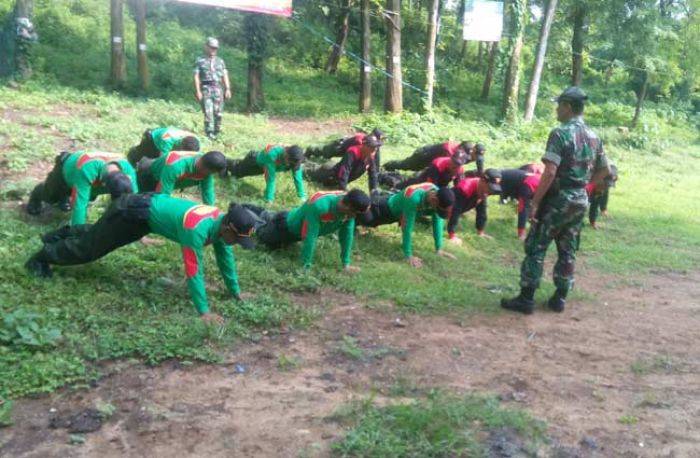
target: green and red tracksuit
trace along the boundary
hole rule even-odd
[[[541,179],[541,175],[528,173],[520,169],[505,169],[500,171],[502,176],[501,183],[502,191],[501,196],[502,202],[509,198],[517,201],[518,220],[517,227],[518,236],[524,235],[531,208],[531,202]]]
[[[418,149],[411,155],[401,160],[390,161],[385,164],[384,168],[389,171],[400,170],[407,170],[420,171],[429,166],[436,159],[440,157],[452,157],[458,150],[462,142],[448,141],[447,142],[425,146]],[[480,176],[483,172],[484,164],[484,158],[483,154],[479,154],[476,158],[477,172]],[[471,162],[471,157],[467,157],[467,163]]]
[[[404,256],[408,258],[413,256],[412,243],[412,236],[417,216],[432,216],[433,235],[436,251],[442,250],[443,240],[444,221],[429,204],[427,198],[430,191],[438,191],[438,187],[430,183],[422,183],[410,186],[400,192],[388,196],[379,196],[375,195],[372,197],[371,216],[366,217],[358,217],[357,224],[362,226],[373,227],[398,222],[402,229],[402,248]]]
[[[359,144],[348,148],[340,162],[333,164],[331,161],[324,164],[316,164],[312,162],[307,162],[306,167],[306,174],[308,178],[326,187],[335,188],[346,190],[349,183],[358,179],[366,172],[368,173],[368,183],[370,193],[378,188],[379,160],[376,152],[366,158],[362,152],[362,148]]]
[[[452,157],[440,157],[433,160],[429,166],[414,177],[410,178],[406,180],[398,186],[401,190],[410,185],[424,183],[426,182],[435,184],[439,187],[446,187],[456,178],[460,176],[464,173],[463,167],[461,166],[455,171],[450,170],[452,161]]]
[[[338,234],[341,251],[341,261],[343,266],[350,265],[354,237],[355,219],[349,217],[338,210],[338,204],[346,194],[342,191],[328,191],[316,193],[302,205],[287,212],[269,213],[258,207],[246,205],[248,209],[253,211],[266,220],[266,224],[256,230],[256,234],[261,243],[273,249],[282,247],[298,241],[302,241],[302,266],[307,269],[311,267],[318,237],[334,233]]]
[[[170,152],[170,151],[179,149],[181,141],[186,137],[191,136],[197,138],[197,136],[191,132],[173,127],[163,127],[150,130],[145,130],[140,144],[130,149],[127,157],[131,164],[135,165],[144,157],[153,159]]]
[[[302,200],[306,200],[306,194],[303,181],[303,166],[299,165],[296,169],[291,169],[286,163],[284,157],[285,150],[284,146],[274,145],[267,145],[266,148],[260,151],[251,151],[242,159],[234,161],[228,172],[233,176],[239,178],[258,175],[263,172],[266,183],[264,197],[267,202],[274,202],[276,187],[276,177],[278,172],[282,172],[291,171],[298,198]]]
[[[470,178],[461,178],[455,185],[453,189],[455,196],[455,200],[448,223],[447,229],[449,238],[453,238],[460,218],[462,214],[476,207],[476,228],[478,232],[482,232],[485,228],[487,221],[487,203],[486,198],[479,197],[478,188],[480,178],[476,177]]]
[[[311,146],[306,149],[305,156],[309,158],[318,157],[328,159],[335,157],[343,157],[349,148],[355,146],[362,145],[367,135],[368,134],[360,132],[353,135],[339,139],[337,139],[322,146]]]
[[[215,197],[214,178],[212,174],[207,175],[199,174],[196,169],[196,164],[202,154],[198,152],[180,151],[171,151],[171,152],[152,161],[146,170],[139,169],[139,177],[144,191],[153,191],[164,194],[169,195],[176,189],[182,189],[194,186],[199,186],[203,203],[210,205],[215,204]]]
[[[120,247],[138,240],[149,233],[158,234],[181,245],[185,271],[189,291],[197,311],[203,314],[209,311],[204,279],[204,265],[203,248],[208,245],[213,245],[217,264],[227,289],[236,297],[240,294],[236,265],[232,247],[226,244],[219,234],[222,220],[225,214],[217,208],[161,194],[128,194],[115,199],[107,210],[96,223],[63,228],[44,235],[45,245],[36,256],[39,260],[56,265],[76,265],[91,262],[104,256]]]
[[[80,151],[72,153],[62,154],[57,157],[54,168],[49,174],[46,180],[34,189],[30,198],[30,202],[41,201],[52,203],[56,203],[69,195],[72,208],[71,225],[84,224],[87,218],[88,203],[98,196],[109,192],[102,182],[108,173],[107,169],[110,164],[114,164],[131,179],[133,193],[137,193],[139,190],[135,171],[126,159],[119,155],[103,152],[91,152]]]

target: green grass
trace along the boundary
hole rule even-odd
[[[13,111],[0,122],[3,168],[12,174],[0,187],[0,253],[6,264],[0,271],[0,311],[40,315],[37,324],[62,335],[53,343],[39,348],[20,342],[0,346],[0,396],[13,397],[53,390],[65,384],[97,377],[96,361],[136,356],[152,364],[167,358],[214,361],[239,338],[284,324],[305,325],[319,312],[296,305],[289,293],[316,292],[321,285],[352,293],[368,304],[389,301],[415,313],[448,313],[496,312],[499,297],[517,292],[517,272],[523,248],[515,236],[515,208],[490,199],[488,231],[496,239],[487,241],[475,236],[472,213],[465,216],[459,230],[466,243],[461,247],[446,246],[459,260],[447,261],[434,255],[429,227],[417,226],[414,251],[426,261],[423,269],[415,270],[402,260],[400,234],[395,226],[383,227],[356,238],[353,262],[364,270],[354,277],[340,272],[338,242],[331,236],[321,239],[312,272],[300,272],[298,245],[275,253],[235,249],[243,289],[252,296],[244,305],[235,305],[224,292],[211,257],[206,260],[211,304],[229,320],[223,329],[207,329],[199,323],[187,296],[178,248],[171,242],[159,247],[134,244],[88,266],[55,269],[55,278],[47,282],[27,277],[21,264],[40,246],[38,235],[66,221],[66,215],[55,215],[37,220],[20,213],[15,203],[30,190],[36,180],[27,174],[37,160],[48,164],[60,148],[99,148],[123,153],[137,141],[145,128],[171,124],[200,132],[202,117],[192,101],[127,98],[100,90],[81,90],[32,80],[20,90],[0,89],[0,109]],[[600,127],[610,157],[618,164],[622,175],[610,203],[611,220],[604,221],[602,231],[584,230],[580,263],[603,272],[629,278],[660,270],[692,270],[700,263],[700,194],[695,180],[700,173],[700,146],[691,125],[649,109],[642,124],[655,127],[628,134],[611,127]],[[390,138],[382,153],[385,160],[405,155],[418,145],[454,138],[478,139],[488,146],[488,165],[506,167],[539,159],[552,119],[527,125],[500,127],[485,121],[476,113],[465,112],[460,119],[440,111],[426,115],[371,115],[342,118],[358,126],[383,128]],[[325,139],[308,132],[279,127],[265,115],[251,116],[226,112],[223,137],[216,144],[205,140],[204,149],[219,149],[232,157],[269,143],[314,144]],[[262,177],[218,184],[218,205],[225,206],[230,200],[261,203]],[[315,76],[301,81],[296,89],[334,107],[333,100],[350,100],[351,91],[320,85]],[[290,178],[281,176],[275,208],[288,208],[297,204]],[[291,114],[306,115],[316,110],[290,97],[273,103],[287,103]],[[96,219],[106,202],[103,197],[89,212]],[[546,280],[540,298],[551,292],[551,283]],[[287,83],[281,81],[270,86],[273,94]],[[595,107],[592,120],[606,123]],[[340,133],[329,131],[323,134],[332,139]],[[364,178],[356,186],[366,187]]]
[[[349,457],[403,457],[407,456],[434,457],[451,457],[458,456],[481,457],[489,456],[487,442],[489,433],[505,430],[515,431],[522,444],[519,451],[532,451],[545,437],[545,425],[522,411],[502,408],[495,398],[470,395],[458,396],[435,392],[424,399],[418,399],[409,403],[378,406],[370,400],[352,404],[336,415],[336,419],[348,425],[350,429],[333,447],[336,456]]]

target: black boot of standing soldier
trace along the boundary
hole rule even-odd
[[[550,309],[555,312],[559,313],[563,312],[564,308],[565,308],[567,292],[560,290],[556,290],[552,297],[548,300],[547,304]]]
[[[522,287],[519,295],[511,299],[501,299],[501,306],[506,309],[529,315],[533,313],[534,309],[534,298],[535,288]]]

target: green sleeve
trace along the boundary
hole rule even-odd
[[[215,197],[214,176],[210,175],[200,182],[200,187],[202,199],[203,203],[207,205],[215,205]]]
[[[179,172],[174,165],[169,166],[165,166],[162,170],[158,183],[156,187],[156,192],[168,195],[172,194],[174,190]]]
[[[139,193],[139,190],[137,177],[134,169],[132,168],[128,171],[127,175],[128,175],[132,185],[132,191],[134,194]]]
[[[183,257],[187,279],[187,284],[190,295],[196,309],[201,314],[209,313],[209,307],[205,288],[203,258],[201,249],[184,246],[182,248]]]
[[[78,183],[73,186],[72,193],[74,199],[71,203],[73,207],[71,218],[71,226],[85,224],[87,217],[87,211],[92,189],[90,183]]]
[[[215,253],[216,261],[221,275],[227,288],[232,295],[236,296],[240,295],[240,288],[238,279],[236,263],[232,247],[219,240],[213,244]]]
[[[302,245],[302,261],[304,269],[308,269],[311,267],[315,249],[320,229],[320,219],[318,215],[314,213],[310,218],[307,214],[302,224],[303,247]]]
[[[340,227],[338,232],[341,251],[341,260],[343,267],[349,266],[351,263],[351,256],[354,239],[355,219],[348,220]]]
[[[444,219],[437,215],[438,214],[433,214],[432,221],[433,235],[435,247],[435,251],[440,251],[443,245]]]
[[[275,197],[276,183],[276,168],[274,163],[266,163],[264,166],[266,186],[264,194],[264,198],[266,202],[273,202]]]
[[[304,188],[303,177],[303,166],[299,166],[297,169],[292,172],[294,184],[296,189],[297,195],[302,201],[306,199],[306,193]]]
[[[404,209],[402,216],[402,247],[404,255],[407,259],[413,255],[412,246],[412,236],[414,228],[416,216],[416,208],[413,206]]]

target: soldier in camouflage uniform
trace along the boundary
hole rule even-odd
[[[29,62],[32,45],[38,41],[38,36],[30,19],[26,17],[17,17],[15,21],[16,23],[16,43],[15,62],[16,74],[19,79],[25,79],[31,77],[31,67]]]
[[[195,64],[194,75],[194,82],[197,99],[201,104],[205,119],[205,132],[210,139],[215,138],[220,132],[221,119],[225,101],[231,98],[231,94],[229,78],[225,63],[217,54],[219,43],[217,39],[210,37],[207,41],[205,47],[206,56],[198,58]]]
[[[534,294],[539,285],[543,270],[543,262],[550,243],[555,240],[558,256],[553,275],[556,291],[548,302],[548,307],[555,312],[563,311],[567,295],[574,282],[575,255],[580,243],[580,233],[584,217],[589,204],[585,187],[590,181],[599,182],[609,173],[609,166],[600,139],[584,122],[582,116],[586,95],[579,87],[570,87],[554,100],[558,102],[557,115],[562,125],[551,131],[542,160],[546,167],[532,202],[531,227],[525,242],[525,258],[521,267],[520,295],[512,299],[502,299],[501,304],[503,308],[528,314],[534,311]]]

